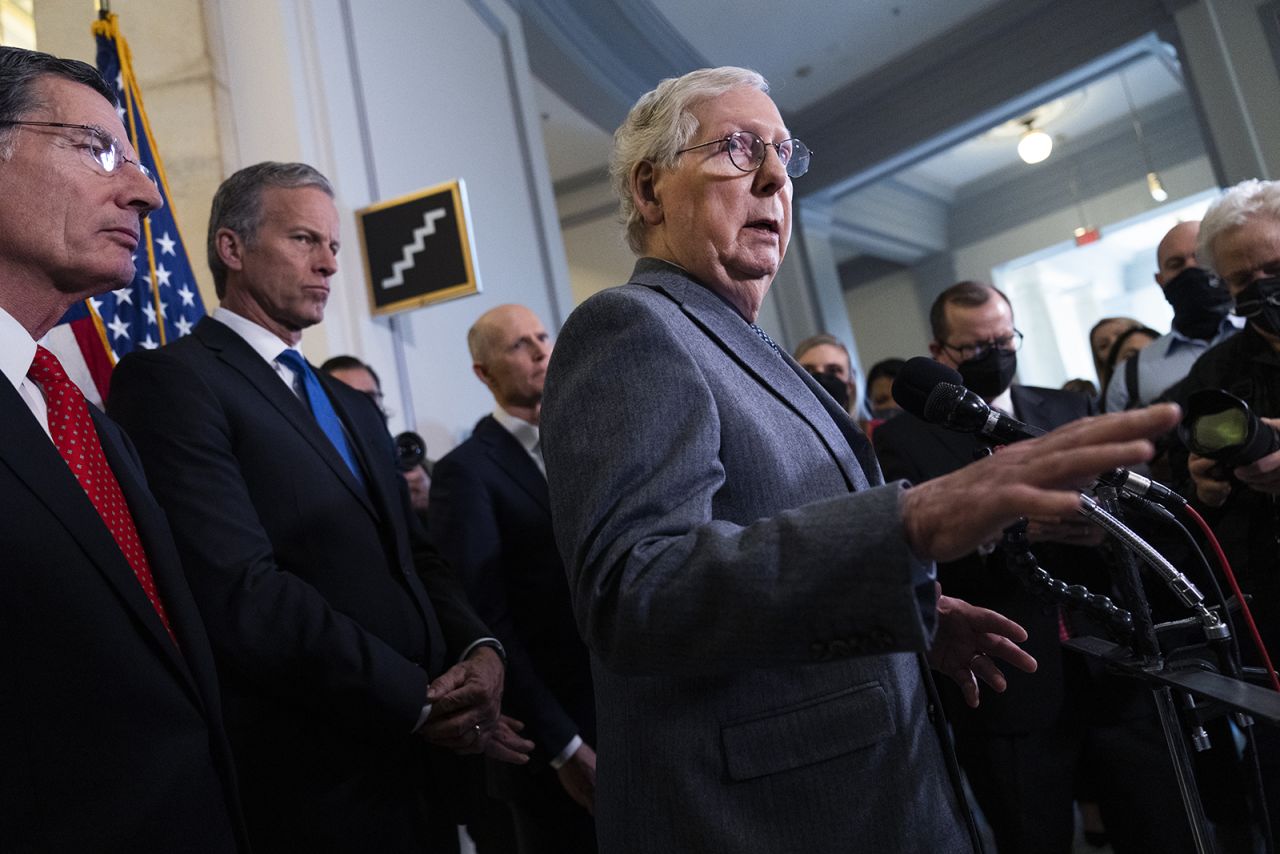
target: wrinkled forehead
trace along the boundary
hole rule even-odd
[[[33,108],[23,119],[44,120],[91,125],[127,142],[125,129],[116,107],[101,94],[87,85],[54,74],[44,74],[32,83]]]
[[[949,337],[955,341],[966,340],[978,341],[1004,336],[1012,333],[1014,325],[1011,308],[999,294],[992,293],[986,302],[976,305],[963,305],[952,302],[946,303],[947,327]]]
[[[702,130],[716,131],[749,130],[770,141],[777,141],[791,136],[774,101],[767,93],[753,86],[745,85],[731,89],[716,96],[704,98],[690,106],[689,111],[695,118]]]

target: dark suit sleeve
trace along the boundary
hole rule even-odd
[[[334,610],[312,585],[276,565],[272,544],[258,516],[243,476],[227,411],[197,371],[161,351],[128,357],[115,369],[108,412],[125,427],[139,451],[157,499],[168,514],[187,575],[216,652],[223,664],[267,693],[316,711],[334,713],[356,726],[389,727],[408,732],[419,718],[428,682],[427,673],[345,615]]]
[[[368,447],[368,465],[379,470],[370,473],[373,478],[389,485],[386,490],[393,502],[388,512],[397,516],[402,525],[393,527],[404,532],[416,574],[435,612],[447,645],[450,665],[476,640],[494,636],[493,632],[478,618],[454,569],[441,555],[429,537],[413,508],[407,484],[395,464],[395,447],[382,413],[367,395],[350,389],[339,382],[322,377],[321,381],[333,396],[337,396],[353,420],[355,439]]]
[[[896,423],[898,419],[915,417],[907,413],[902,413],[881,425],[874,431],[873,438],[874,449],[886,482],[904,479],[913,484],[919,484],[928,479],[925,473],[917,464],[918,454],[913,454],[908,442],[908,431],[901,429],[904,425]]]
[[[513,714],[527,724],[527,734],[550,757],[556,757],[578,732],[578,727],[536,671],[533,660],[518,632],[508,600],[502,565],[502,534],[494,510],[494,499],[482,477],[452,453],[438,462],[433,470],[429,506],[431,535],[448,562],[460,572],[473,605],[506,648],[508,663],[504,700]]]

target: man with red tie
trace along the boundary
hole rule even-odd
[[[86,402],[54,356],[37,343],[72,305],[90,296],[129,284],[143,216],[163,204],[158,189],[126,138],[113,94],[90,65],[18,48],[0,47],[0,385],[0,645],[0,845],[7,851],[168,851],[231,852],[247,849],[210,647],[181,569],[170,529],[146,485],[134,450],[122,431]]]

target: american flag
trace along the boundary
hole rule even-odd
[[[135,277],[129,286],[94,297],[70,310],[49,334],[45,342],[55,353],[88,398],[99,405],[106,397],[111,371],[118,359],[137,348],[152,349],[189,333],[205,311],[170,201],[166,177],[147,118],[133,69],[130,52],[114,14],[107,14],[92,25],[97,44],[97,68],[105,80],[114,86],[119,103],[117,111],[141,162],[157,176],[166,204],[144,220],[142,239],[135,254]]]

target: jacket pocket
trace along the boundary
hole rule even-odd
[[[736,781],[748,780],[816,763],[849,753],[892,736],[896,730],[885,689],[878,683],[867,683],[822,696],[750,719],[727,724],[722,729],[722,744],[729,778]]]

